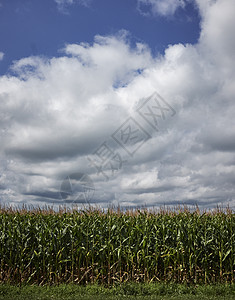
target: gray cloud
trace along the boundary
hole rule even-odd
[[[122,207],[184,204],[211,207],[220,204],[234,206],[235,159],[234,136],[235,90],[234,85],[235,73],[233,33],[234,23],[231,12],[235,6],[232,0],[207,1],[196,0],[202,18],[200,39],[197,45],[185,44],[169,45],[162,56],[152,57],[147,45],[137,44],[134,48],[130,46],[127,33],[123,31],[116,36],[96,37],[93,44],[68,44],[59,58],[42,58],[35,56],[15,61],[12,68],[16,75],[0,77],[0,124],[1,128],[0,167],[0,198],[2,203],[19,204],[25,203],[37,205],[49,204],[72,204],[72,199],[65,201],[59,196],[61,183],[66,176],[78,172],[88,174],[94,183],[96,189],[90,203],[103,206],[120,204]],[[165,120],[159,118],[159,131],[155,130],[136,110],[155,90],[177,111],[173,117],[169,114]],[[131,155],[112,138],[112,134],[122,126],[129,117],[133,118],[151,137]],[[124,163],[113,160],[113,170],[110,162],[105,166],[108,179],[86,158],[95,159],[104,141],[111,149],[111,155],[119,154]],[[129,152],[140,144],[134,143],[129,148]],[[84,205],[81,200],[77,205]]]

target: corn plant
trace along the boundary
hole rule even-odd
[[[111,284],[130,281],[139,282],[165,281],[203,283],[228,282],[234,282],[235,249],[235,215],[231,210],[223,211],[219,209],[214,212],[201,212],[197,210],[191,213],[187,209],[151,211],[146,209],[128,210],[124,211],[112,209],[106,211],[98,209],[76,210],[61,209],[57,213],[52,209],[17,209],[0,207],[0,282],[19,283],[34,283],[38,284],[72,282],[80,284],[95,283]]]

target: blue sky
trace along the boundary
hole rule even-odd
[[[108,0],[104,1],[80,0],[8,1],[0,0],[0,204],[23,205],[75,205],[82,206],[88,203],[103,207],[119,205],[123,207],[175,205],[184,204],[212,209],[218,205],[235,207],[235,43],[234,35],[235,21],[235,0]]]
[[[9,67],[14,59],[15,60],[32,55],[45,55],[51,57],[60,55],[59,49],[63,48],[66,43],[78,43],[85,42],[92,43],[95,35],[112,35],[123,29],[128,31],[133,42],[134,43],[138,42],[145,43],[149,46],[154,54],[163,53],[168,44],[185,43],[196,43],[199,37],[200,30],[199,25],[200,19],[196,5],[191,2],[186,4],[184,8],[179,8],[174,15],[165,16],[152,14],[150,5],[143,4],[138,8],[136,0],[122,0],[118,1],[114,0],[93,1],[86,6],[78,1],[70,5],[58,6],[56,2],[52,0],[47,1],[27,0],[12,0],[10,1],[2,1],[2,6],[0,10],[0,33],[1,51],[5,53],[5,57],[0,66],[0,74],[4,74],[9,71]]]

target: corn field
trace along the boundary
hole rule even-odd
[[[46,284],[68,282],[72,282],[81,284],[92,283],[112,284],[130,281],[135,282],[151,282],[155,281],[201,283],[228,282],[234,282],[235,250],[235,214],[230,210],[223,211],[219,209],[214,212],[201,212],[197,209],[193,212],[183,209],[153,211],[147,210],[129,210],[125,211],[110,209],[106,211],[91,208],[83,211],[63,209],[57,212],[50,209],[17,209],[1,207],[0,212],[0,282]]]

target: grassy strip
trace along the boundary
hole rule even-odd
[[[226,299],[226,300],[235,298],[235,285],[215,284],[217,285],[198,285],[172,284],[163,284],[159,283],[151,284],[143,284],[130,283],[119,285],[109,288],[98,285],[93,285],[81,286],[73,284],[53,286],[35,286],[24,285],[20,287],[6,284],[0,284],[0,299],[28,299],[32,300],[39,299],[86,299],[163,299]]]

